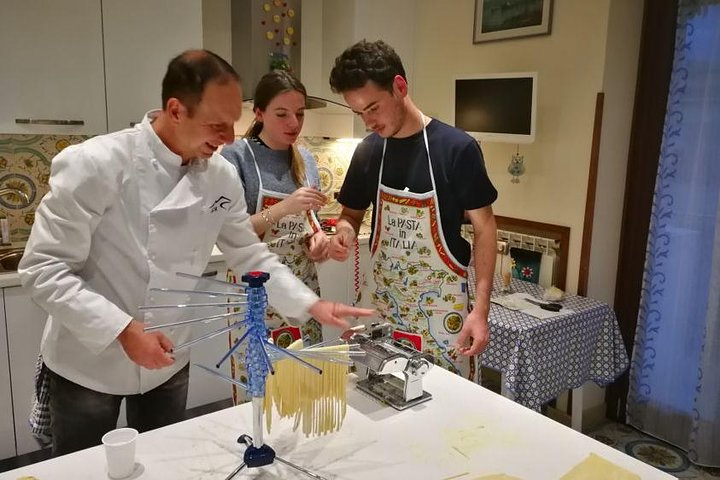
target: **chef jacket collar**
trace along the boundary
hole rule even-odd
[[[159,110],[153,110],[146,113],[140,125],[141,130],[145,133],[151,150],[155,159],[161,163],[167,168],[173,168],[177,169],[182,167],[182,158],[173,152],[165,145],[152,127],[152,123],[162,111]]]

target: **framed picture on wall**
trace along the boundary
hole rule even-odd
[[[552,0],[475,0],[475,11],[473,43],[478,43],[497,40],[535,35],[550,34]]]

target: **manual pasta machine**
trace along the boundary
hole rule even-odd
[[[433,357],[393,338],[394,327],[390,323],[374,324],[369,327],[362,326],[346,331],[340,338],[352,346],[356,346],[366,354],[353,358],[358,377],[357,388],[374,398],[400,411],[431,399],[433,395],[423,390],[423,378],[433,364]]]

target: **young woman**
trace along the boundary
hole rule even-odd
[[[255,231],[287,267],[310,288],[320,293],[315,262],[327,259],[329,241],[321,229],[315,213],[328,199],[319,189],[320,184],[317,167],[311,153],[294,145],[303,125],[306,100],[306,91],[302,83],[288,72],[278,70],[268,73],[261,78],[255,90],[253,107],[255,118],[244,138],[224,148],[220,153],[236,166],[244,188],[247,205]],[[301,337],[307,345],[320,342],[322,334],[320,324],[312,318],[300,328],[291,326],[288,321],[272,308],[268,308],[267,322],[275,343],[284,346]]]

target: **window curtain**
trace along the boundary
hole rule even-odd
[[[627,401],[627,422],[645,432],[686,450],[691,461],[701,465],[720,467],[720,322],[720,0],[680,0],[673,66],[647,244],[644,274]]]

